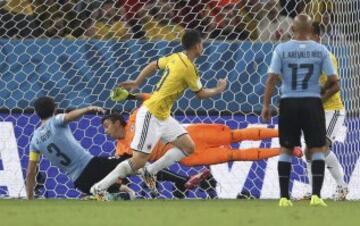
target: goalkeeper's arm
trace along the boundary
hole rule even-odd
[[[120,102],[127,100],[133,100],[144,101],[150,98],[151,96],[151,94],[147,93],[141,93],[135,94],[131,93],[125,89],[121,87],[116,87],[111,91],[110,96],[113,101]]]

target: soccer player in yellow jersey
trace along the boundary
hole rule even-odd
[[[348,189],[346,184],[344,180],[344,174],[343,169],[338,160],[336,156],[331,150],[331,144],[336,141],[343,142],[345,138],[346,130],[344,123],[345,115],[344,106],[341,99],[339,86],[336,86],[331,89],[328,89],[326,93],[322,93],[322,97],[325,113],[327,133],[327,140],[329,148],[326,153],[325,163],[328,169],[332,176],[335,180],[337,184],[335,195],[335,200],[345,200],[348,193]],[[320,38],[321,32],[320,26],[318,22],[313,22],[313,31],[311,39],[317,42],[320,42]],[[338,66],[336,58],[331,52],[330,56],[334,66],[335,70],[338,71]],[[322,74],[320,78],[320,84],[324,86],[326,79],[326,75]],[[311,165],[309,161],[306,168],[311,169]],[[309,169],[308,171],[309,175],[311,173]],[[308,177],[311,178],[311,175]]]
[[[134,173],[139,169],[145,166],[151,152],[159,140],[171,143],[176,147],[169,151],[158,160],[146,167],[141,171],[145,182],[152,191],[156,194],[156,183],[154,175],[162,169],[184,158],[188,155],[194,152],[195,144],[184,128],[170,115],[173,104],[182,96],[184,91],[188,88],[195,93],[197,97],[201,99],[214,96],[224,91],[227,83],[225,79],[220,79],[216,87],[207,89],[202,86],[198,72],[194,62],[201,54],[203,50],[202,40],[199,32],[193,30],[189,30],[184,33],[181,41],[184,51],[172,54],[152,62],[145,67],[140,73],[136,80],[122,83],[121,86],[127,89],[131,89],[136,88],[143,83],[146,78],[153,74],[158,69],[163,70],[163,75],[158,83],[155,91],[149,99],[140,107],[136,116],[135,129],[134,137],[130,145],[133,152],[132,158],[120,164],[107,176],[90,189],[93,194],[100,195],[119,178],[123,178]]]

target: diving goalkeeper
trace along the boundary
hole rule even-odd
[[[278,137],[278,132],[276,129],[264,128],[252,128],[231,130],[228,126],[221,124],[200,124],[194,124],[184,125],[191,138],[193,139],[196,145],[194,153],[181,160],[180,163],[187,166],[212,165],[232,161],[254,161],[277,156],[280,152],[280,148],[259,148],[233,149],[230,144],[248,140],[260,140]],[[133,129],[138,108],[129,117],[128,122],[113,124],[117,121],[111,120],[107,120],[103,123],[106,133],[118,140],[116,151],[118,156],[122,156],[124,153],[131,154],[130,144],[134,135]],[[136,94],[130,94],[125,90],[121,88],[117,88],[112,91],[111,97],[113,101],[135,100],[144,101],[152,96],[146,93]],[[174,147],[172,144],[159,141],[155,146],[150,154],[149,161],[156,161],[154,167],[158,167],[159,170],[163,168],[161,161],[157,161],[168,151]],[[302,157],[302,153],[300,149],[294,148],[294,156]],[[112,134],[121,134],[120,136],[110,135]],[[122,133],[118,131],[123,131]]]

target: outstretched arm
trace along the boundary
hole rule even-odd
[[[88,106],[90,107],[80,108],[82,109],[77,109],[65,114],[64,119],[64,123],[67,123],[78,119],[82,116],[86,114],[86,113],[93,112],[105,113],[105,110],[103,108],[95,106]]]
[[[113,101],[120,102],[127,100],[133,100],[144,101],[150,98],[151,96],[151,94],[147,93],[131,93],[127,90],[121,87],[117,87],[113,89],[110,94],[110,97]]]
[[[126,81],[119,84],[119,86],[120,86],[126,89],[132,89],[136,88],[143,83],[145,79],[151,75],[153,75],[158,68],[158,66],[157,61],[153,61],[150,63],[143,69],[135,80]]]
[[[26,187],[27,197],[29,200],[33,199],[33,195],[35,182],[36,170],[38,162],[38,161],[33,160],[29,160],[28,165],[27,173],[26,178]]]
[[[150,98],[151,96],[151,94],[147,93],[131,94],[130,92],[129,95],[127,99],[128,100],[133,100],[144,101]]]

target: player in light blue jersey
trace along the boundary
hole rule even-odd
[[[281,80],[281,96],[279,110],[279,133],[281,149],[281,154],[279,158],[278,167],[281,197],[279,204],[281,206],[292,206],[289,195],[289,186],[291,167],[291,150],[296,146],[300,146],[301,131],[304,133],[305,141],[312,158],[312,195],[310,205],[321,206],[326,206],[325,202],[320,198],[320,194],[324,176],[326,143],[326,132],[324,111],[321,99],[321,95],[322,91],[326,91],[334,86],[338,85],[338,79],[328,51],[324,46],[309,39],[312,33],[312,19],[307,15],[302,14],[295,17],[292,27],[294,34],[293,39],[287,42],[279,44],[275,49],[273,55],[266,84],[262,114],[262,118],[266,121],[271,119],[270,108],[271,97],[276,81]],[[328,76],[324,87],[320,86],[319,79],[322,71]]]
[[[26,189],[29,200],[33,198],[33,193],[37,166],[41,155],[50,161],[52,165],[56,166],[71,178],[77,188],[83,192],[89,194],[90,187],[94,184],[99,181],[115,168],[121,162],[128,158],[119,158],[119,159],[103,157],[94,157],[80,145],[78,141],[74,137],[68,125],[69,122],[76,120],[85,114],[91,112],[105,113],[104,109],[94,106],[74,110],[68,113],[55,115],[56,105],[52,99],[48,97],[40,97],[35,102],[35,110],[41,121],[40,127],[35,130],[31,141],[28,168],[26,180]],[[130,191],[125,187],[123,187],[124,191]]]

